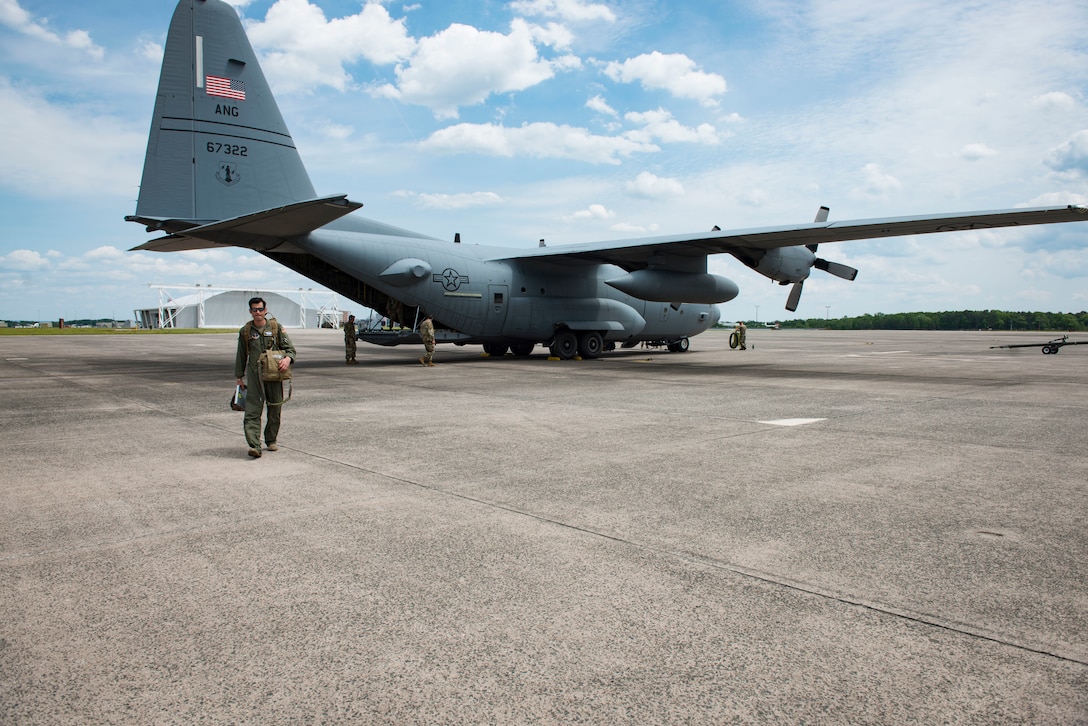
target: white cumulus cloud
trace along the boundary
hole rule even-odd
[[[439,193],[416,193],[404,191],[396,193],[397,196],[414,198],[419,206],[427,208],[451,210],[500,204],[504,201],[501,196],[493,192],[476,192],[449,194]]]
[[[617,82],[631,83],[639,82],[645,90],[664,90],[677,97],[695,100],[706,106],[718,106],[718,97],[727,92],[726,80],[720,75],[699,70],[695,62],[685,54],[664,54],[657,51],[624,60],[624,62],[609,62],[604,69],[605,74]]]
[[[529,16],[556,17],[569,21],[583,22],[599,20],[613,23],[616,19],[614,14],[605,4],[583,2],[583,0],[516,0],[508,6],[516,12]]]
[[[38,252],[33,250],[21,249],[16,249],[6,255],[0,256],[0,269],[4,270],[19,271],[28,271],[44,269],[50,267],[50,261]]]
[[[56,45],[64,46],[85,52],[94,59],[101,60],[104,56],[104,50],[93,42],[89,33],[84,30],[76,30],[60,33],[51,30],[46,22],[36,19],[15,0],[0,0],[0,22],[25,35]]]
[[[588,219],[605,220],[615,217],[615,212],[608,210],[603,204],[592,204],[586,209],[578,211],[566,218],[568,220],[577,220]]]
[[[672,117],[672,113],[660,108],[654,111],[626,113],[625,118],[629,122],[643,126],[638,130],[628,132],[627,137],[647,142],[657,140],[668,143],[699,143],[711,145],[719,144],[720,140],[714,127],[705,123],[693,128],[684,126]]]
[[[1088,128],[1077,132],[1069,140],[1052,150],[1046,158],[1045,163],[1056,171],[1076,175],[1088,175]]]
[[[893,191],[902,188],[902,183],[895,177],[886,173],[875,163],[868,163],[861,169],[862,183],[861,187],[857,189],[862,195],[872,197],[882,197]]]
[[[631,195],[644,198],[657,199],[669,198],[681,196],[686,192],[681,182],[674,178],[661,178],[649,172],[642,172],[636,178],[625,185],[626,191]]]
[[[555,22],[551,22],[544,26],[534,25],[529,25],[530,32],[533,38],[542,45],[546,45],[560,50],[569,49],[574,39],[574,34],[565,26]]]
[[[1032,104],[1039,107],[1061,109],[1071,109],[1076,107],[1077,103],[1069,94],[1062,92],[1048,92],[1037,96],[1032,99]]]
[[[587,108],[601,114],[614,117],[618,116],[618,113],[599,95],[597,95],[586,101],[585,106]]]
[[[998,153],[983,143],[976,143],[967,145],[957,152],[957,156],[968,161],[977,161],[985,158],[994,156]]]
[[[482,103],[492,94],[524,90],[553,77],[555,72],[554,64],[539,57],[530,26],[522,20],[514,20],[509,34],[480,30],[469,25],[454,24],[434,35],[420,40],[416,51],[408,63],[396,68],[397,84],[384,84],[374,90],[376,94],[427,107],[439,118],[457,118],[458,107]]]
[[[264,21],[247,21],[246,29],[252,43],[264,52],[262,66],[279,91],[300,91],[323,85],[343,91],[352,85],[352,78],[343,66],[363,59],[378,65],[386,65],[402,61],[411,55],[417,42],[408,35],[404,20],[394,20],[380,3],[368,2],[358,14],[328,20],[321,9],[306,0],[278,0],[269,10]]]
[[[58,104],[31,90],[12,85],[5,79],[0,79],[0,136],[7,140],[5,153],[0,155],[0,185],[29,195],[54,196],[61,194],[95,194],[132,195],[139,175],[139,164],[146,144],[144,133],[121,118],[102,115],[98,109]]]
[[[583,128],[538,121],[511,128],[496,124],[459,124],[441,129],[419,144],[423,150],[447,153],[478,153],[504,157],[525,156],[537,158],[566,158],[592,163],[619,164],[621,158],[634,154],[658,151],[659,147],[649,143],[625,138],[595,135]]]

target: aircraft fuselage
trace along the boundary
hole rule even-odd
[[[719,313],[715,305],[689,303],[677,305],[647,301],[622,293],[604,282],[627,273],[613,264],[525,261],[516,258],[516,250],[460,244],[424,237],[393,235],[323,228],[294,243],[297,247],[330,264],[403,306],[426,309],[441,325],[460,333],[459,342],[550,342],[558,329],[598,332],[606,343],[657,339],[674,341],[701,333],[718,322]]]

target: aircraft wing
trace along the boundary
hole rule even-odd
[[[630,269],[643,268],[652,256],[667,255],[694,257],[748,250],[767,250],[786,247],[855,240],[1079,221],[1088,221],[1088,207],[1076,205],[1061,207],[1001,210],[937,215],[810,223],[790,226],[651,237],[535,248],[505,259],[539,259],[570,264],[587,263],[607,263]]]

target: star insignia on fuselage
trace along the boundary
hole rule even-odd
[[[441,284],[446,291],[452,292],[458,290],[461,285],[469,283],[469,277],[460,275],[454,268],[446,268],[442,273],[433,275],[433,281]]]

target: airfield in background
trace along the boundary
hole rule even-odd
[[[1047,340],[1048,333],[752,330],[747,351],[729,350],[726,330],[694,337],[688,354],[638,348],[587,361],[480,357],[479,346],[439,346],[434,369],[417,364],[418,348],[359,347],[360,366],[344,366],[340,331],[291,331],[300,355],[277,451],[247,458],[240,413],[229,411],[235,341],[226,335],[0,337],[1,433],[8,453],[0,506],[0,722],[284,722],[453,723],[844,722],[1073,723],[1088,720],[1088,533],[1085,523],[1088,346],[1064,348],[1058,356],[989,346]]]

